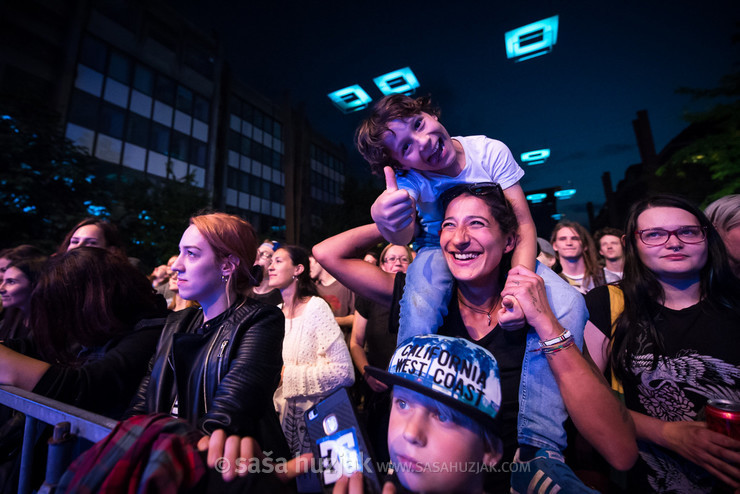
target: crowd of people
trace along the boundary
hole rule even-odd
[[[633,204],[626,223],[591,233],[577,222],[561,221],[547,240],[537,233],[519,182],[524,173],[503,143],[483,136],[451,137],[428,98],[384,97],[356,132],[357,148],[374,171],[385,175],[386,187],[371,208],[372,223],[342,232],[307,249],[269,239],[260,241],[252,226],[238,216],[215,212],[193,216],[181,237],[178,252],[146,276],[127,255],[115,225],[101,218],[87,218],[74,226],[50,256],[27,244],[0,251],[0,381],[122,421],[105,442],[80,456],[61,481],[60,492],[101,489],[100,465],[118,465],[140,448],[121,446],[145,441],[144,424],[177,437],[165,452],[189,475],[168,472],[163,478],[186,491],[253,492],[320,492],[321,476],[307,460],[319,450],[306,425],[312,408],[345,387],[378,470],[383,470],[382,492],[740,492],[740,439],[708,429],[703,410],[710,399],[740,404],[740,194],[721,198],[703,211],[681,196],[654,195]],[[290,459],[281,472],[237,470],[238,462],[268,457]],[[372,492],[374,488],[358,471],[333,483],[334,492]],[[142,483],[153,468],[141,468],[131,475],[111,474],[121,486]],[[573,441],[599,460],[590,471],[574,460]],[[11,489],[15,462],[0,465],[2,489]],[[0,447],[4,449],[12,434],[1,428]]]

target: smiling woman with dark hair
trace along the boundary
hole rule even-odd
[[[585,306],[582,297],[549,269],[539,266],[537,271],[546,279],[521,266],[508,270],[508,259],[514,247],[517,229],[516,215],[497,184],[467,184],[454,187],[442,197],[445,212],[441,227],[440,244],[447,264],[455,280],[455,289],[440,334],[468,339],[489,350],[498,361],[501,374],[502,404],[497,421],[504,448],[504,461],[511,461],[519,447],[518,461],[537,461],[528,475],[522,470],[512,475],[500,471],[488,488],[492,492],[509,492],[510,486],[523,493],[538,468],[544,468],[552,483],[569,492],[590,492],[558,458],[565,445],[565,434],[562,425],[569,412],[577,427],[616,468],[628,469],[637,457],[631,421],[625,418],[610,391],[581,354],[574,342],[582,343],[582,329],[586,319]],[[314,255],[338,280],[360,295],[397,309],[405,284],[404,273],[390,273],[356,258],[380,240],[380,232],[374,224],[346,231],[315,246]],[[507,320],[525,318],[528,327],[506,331],[498,324]],[[390,458],[395,461],[397,453],[390,447]]]
[[[40,250],[28,245],[23,245],[16,248],[7,250],[0,254],[0,258],[5,262],[2,266],[2,273],[0,277],[0,296],[2,300],[3,316],[0,322],[0,342],[12,338],[22,338],[27,336],[30,310],[31,293],[36,285],[47,258]]]

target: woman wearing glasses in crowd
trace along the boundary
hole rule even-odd
[[[259,246],[255,263],[255,267],[260,266],[252,272],[257,272],[262,276],[256,280],[260,283],[250,289],[249,297],[269,305],[280,305],[283,301],[279,289],[269,286],[269,281],[268,270],[275,252],[279,247],[279,242],[266,240]]]
[[[502,404],[498,419],[504,450],[503,462],[511,461],[518,446],[520,461],[537,461],[526,473],[524,467],[512,476],[500,468],[485,485],[488,492],[509,492],[510,486],[523,493],[535,474],[554,486],[559,485],[564,492],[590,492],[558,458],[566,443],[562,424],[569,412],[582,433],[616,468],[627,469],[634,463],[637,453],[631,421],[624,416],[611,392],[584,358],[574,343],[581,338],[586,317],[583,297],[549,269],[538,265],[538,271],[546,280],[521,265],[509,270],[510,255],[514,247],[518,223],[512,207],[496,183],[453,186],[441,199],[444,212],[440,236],[440,244],[447,264],[455,280],[455,288],[440,333],[472,340],[492,352],[499,364],[502,392]],[[353,229],[329,239],[314,247],[314,255],[336,278],[352,290],[379,303],[398,308],[405,284],[405,273],[388,273],[357,258],[382,238],[375,224]],[[498,323],[510,317],[526,319],[528,326],[512,331],[503,330]],[[395,461],[405,448],[413,448],[413,437],[407,445],[388,440],[390,458]],[[513,313],[502,308],[502,299],[511,297],[507,303]]]
[[[361,296],[356,296],[355,312],[350,341],[350,352],[354,363],[362,379],[360,390],[364,398],[364,410],[367,421],[368,434],[373,444],[373,450],[378,461],[387,461],[387,446],[386,441],[388,421],[390,410],[390,397],[386,386],[364,372],[367,365],[386,369],[396,347],[396,335],[388,331],[391,309],[389,305],[380,304]],[[406,273],[412,258],[412,251],[408,246],[388,244],[380,254],[380,267],[383,271],[391,273]]]
[[[740,442],[708,430],[700,415],[708,399],[719,398],[740,401],[740,283],[731,273],[722,239],[703,213],[685,199],[673,196],[658,196],[638,202],[631,208],[625,231],[625,268],[619,291],[599,286],[585,296],[591,318],[586,327],[586,342],[592,356],[603,371],[610,367],[623,386],[625,402],[635,422],[641,458],[628,475],[630,492],[708,492],[722,480],[736,489],[740,486]],[[619,313],[620,304],[617,300],[620,290],[624,298],[624,305],[612,332],[612,313]]]

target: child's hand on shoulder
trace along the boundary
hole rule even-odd
[[[400,243],[394,235],[404,232],[411,228],[411,236],[413,236],[413,228],[416,214],[415,205],[415,200],[409,195],[408,191],[398,188],[394,170],[390,167],[385,167],[386,190],[376,199],[371,208],[371,216],[383,235],[389,242],[406,244],[410,239]],[[389,240],[388,235],[394,237]]]

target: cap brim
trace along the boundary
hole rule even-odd
[[[495,434],[499,435],[499,427],[497,421],[489,415],[470,405],[461,402],[454,398],[434,390],[422,384],[390,373],[382,369],[370,366],[366,366],[365,371],[372,377],[389,386],[398,385],[432,398],[473,418],[491,429]]]

